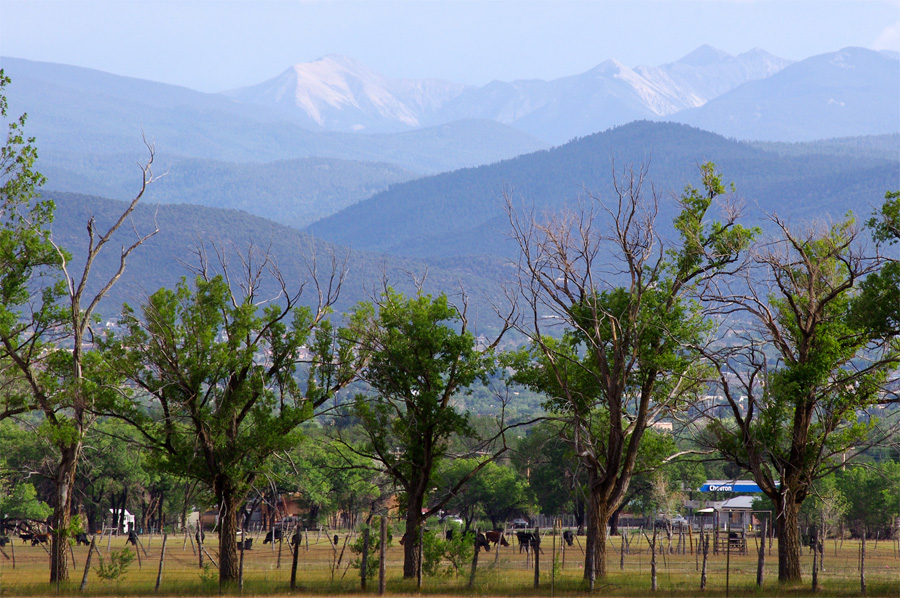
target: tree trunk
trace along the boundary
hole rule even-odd
[[[588,531],[586,543],[589,548],[585,552],[585,566],[584,579],[591,580],[591,569],[594,574],[594,579],[602,578],[607,575],[607,542],[608,538],[607,525],[610,515],[609,506],[599,493],[592,491],[589,498]]]
[[[420,536],[419,529],[424,523],[421,513],[422,498],[411,497],[408,506],[406,516],[406,526],[403,538],[404,557],[403,572],[404,578],[416,578],[419,565],[419,548]]]
[[[802,550],[799,529],[799,505],[789,498],[776,502],[776,523],[778,534],[778,566],[780,582],[802,582],[800,554]]]
[[[320,505],[314,504],[309,507],[307,523],[307,528],[313,528],[317,527],[320,509]]]
[[[219,533],[219,577],[220,583],[230,583],[239,581],[240,567],[237,548],[238,512],[241,500],[232,490],[223,490],[219,497],[219,522],[220,526]]]
[[[623,500],[623,504],[618,507],[612,514],[609,521],[610,529],[609,536],[616,536],[620,535],[618,527],[619,517],[625,506],[625,502]]]
[[[61,456],[55,479],[55,501],[52,519],[50,562],[50,582],[67,581],[69,577],[67,562],[68,533],[71,517],[72,494],[74,485],[78,455],[80,451],[80,442],[61,447]]]

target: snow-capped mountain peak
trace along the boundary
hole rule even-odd
[[[705,44],[675,62],[659,66],[631,68],[614,59],[606,60],[584,73],[550,81],[526,80],[507,83],[495,81],[479,88],[430,79],[393,79],[375,72],[353,59],[342,55],[328,55],[311,62],[296,64],[279,75],[258,85],[233,91],[229,95],[243,102],[276,105],[296,119],[322,129],[344,131],[386,132],[444,123],[463,118],[487,118],[515,126],[548,141],[566,141],[565,135],[583,133],[579,127],[617,124],[619,118],[653,118],[704,105],[708,101],[746,82],[770,76],[791,63],[758,49],[751,50],[736,57]],[[562,137],[548,136],[555,128],[563,132]],[[557,127],[551,123],[561,120],[573,121]]]

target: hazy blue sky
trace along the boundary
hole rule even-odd
[[[494,79],[551,78],[582,72],[611,57],[632,66],[670,63],[704,43],[735,54],[759,47],[782,57],[800,59],[852,45],[900,51],[900,0],[793,0],[658,0],[551,1],[409,0],[405,1],[295,0],[0,0],[0,55],[71,64],[213,92],[256,83],[277,75],[294,63],[310,61],[330,53],[349,55],[380,73],[394,77],[433,77],[479,85]]]

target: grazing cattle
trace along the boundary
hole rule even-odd
[[[502,546],[510,546],[504,534],[501,531],[495,530],[485,532],[485,535],[488,541],[495,545],[499,543]]]
[[[132,531],[128,532],[127,540],[126,542],[131,544],[136,547],[138,542],[138,538],[136,532]]]
[[[339,538],[338,534],[335,534],[333,537],[333,544],[335,547],[337,546],[339,542]]]
[[[574,544],[575,534],[570,530],[565,530],[563,533],[563,539],[570,548]]]
[[[480,551],[483,547],[486,552],[490,552],[490,543],[486,537],[484,533],[478,533],[476,537],[476,552]]]
[[[75,536],[76,545],[80,545],[89,546],[90,544],[87,537],[86,533],[80,533]]]
[[[540,547],[540,537],[534,532],[528,532],[518,531],[516,534],[519,544],[520,554],[523,550],[527,552],[533,549],[543,553],[543,551]]]
[[[33,546],[40,544],[48,544],[50,537],[50,533],[37,533],[33,535],[31,541]]]
[[[238,550],[251,550],[253,538],[248,538],[242,541],[237,541],[237,546]]]
[[[281,529],[274,529],[276,530],[271,530],[267,533],[263,543],[265,544],[273,542],[275,540],[279,541],[279,542],[283,540],[283,533]]]
[[[23,542],[23,544],[29,541],[33,541],[34,535],[35,534],[26,532],[24,533],[20,533],[19,536]]]
[[[0,536],[0,547],[2,547],[10,543],[10,538],[7,536]]]
[[[454,534],[454,530],[455,529],[451,528],[445,531],[445,538],[448,542],[449,541],[453,540]]]

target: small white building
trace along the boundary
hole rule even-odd
[[[121,525],[116,529],[117,533],[126,534],[133,530],[135,522],[135,516],[126,509],[123,509],[124,515],[121,519]],[[118,522],[120,521],[118,509],[109,509],[109,511],[113,516],[113,521]]]

